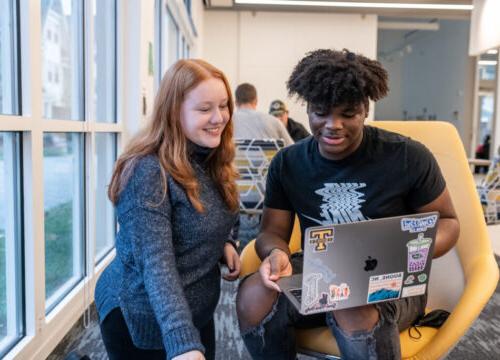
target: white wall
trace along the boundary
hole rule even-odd
[[[471,18],[470,41],[469,54],[477,56],[493,48],[500,48],[500,26],[499,22],[500,4],[500,0],[473,0],[474,7]],[[500,146],[500,76],[498,76],[500,66],[497,64],[497,82],[495,98],[495,109],[493,123],[493,154],[497,156],[497,150]],[[499,55],[497,61],[500,61]]]
[[[403,72],[403,63],[404,59],[397,50],[403,42],[403,34],[407,31],[393,30],[380,30],[378,34],[378,59],[388,72],[389,76],[389,95],[378,102],[375,113],[375,119],[380,120],[398,120],[403,119],[403,91],[404,87],[402,82]]]
[[[285,84],[293,68],[306,52],[321,48],[349,49],[371,58],[376,58],[377,38],[377,16],[371,15],[265,12],[205,11],[204,25],[203,57],[226,73],[233,89],[242,82],[250,82],[256,86],[259,99],[258,109],[267,113],[270,101],[279,98],[285,100],[289,105],[291,117],[308,127],[305,105],[288,98]]]
[[[390,92],[388,97],[379,103],[376,112],[376,119],[403,119],[403,110],[407,111],[410,119],[423,114],[423,108],[427,108],[427,115],[435,115],[437,119],[451,122],[457,127],[465,144],[470,141],[470,133],[472,98],[471,90],[473,86],[473,69],[469,65],[468,46],[469,22],[465,20],[439,20],[440,29],[436,31],[420,31],[405,38],[409,31],[381,30],[379,34],[379,54],[386,53],[392,50],[403,49],[402,51],[393,51],[391,55],[381,56],[381,62],[388,69],[390,77]],[[404,51],[405,44],[411,46],[411,52]],[[458,118],[454,119],[454,111],[458,111]]]
[[[473,2],[474,8],[472,12],[471,18],[470,39],[469,54],[475,56],[479,55],[489,49],[493,48],[500,47],[500,28],[499,23],[500,5],[500,1],[496,0],[474,0]]]

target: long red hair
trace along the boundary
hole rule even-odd
[[[199,185],[192,166],[188,157],[187,145],[188,141],[183,132],[180,121],[181,106],[187,93],[203,81],[212,78],[216,78],[222,80],[227,90],[230,119],[222,132],[220,145],[212,150],[208,157],[210,175],[216,184],[221,195],[230,210],[235,212],[239,207],[239,197],[236,183],[237,173],[233,165],[235,150],[233,139],[233,126],[232,122],[233,106],[233,100],[229,84],[223,72],[203,60],[196,59],[178,60],[165,74],[162,80],[156,97],[151,121],[143,130],[133,137],[123,153],[116,162],[108,192],[109,199],[116,204],[131,175],[138,160],[147,155],[152,154],[156,155],[160,161],[163,186],[163,202],[167,192],[167,176],[172,176],[185,190],[190,201],[198,212],[203,212],[204,208],[199,198]]]

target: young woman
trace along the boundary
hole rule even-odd
[[[96,286],[95,299],[100,319],[102,336],[110,359],[214,359],[215,341],[213,315],[220,293],[220,279],[219,260],[224,260],[230,270],[225,279],[234,280],[238,277],[240,266],[239,257],[230,239],[231,228],[236,219],[239,201],[235,179],[237,175],[232,165],[235,150],[232,141],[232,121],[233,103],[227,79],[221,71],[201,60],[180,60],[169,69],[162,80],[156,99],[152,121],[147,128],[135,137],[116,163],[108,194],[116,209],[120,227],[116,242],[116,257],[103,273]]]

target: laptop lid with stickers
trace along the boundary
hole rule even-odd
[[[421,295],[426,292],[432,261],[435,238],[439,216],[438,212],[425,213],[378,219],[353,223],[313,227],[306,229],[304,241],[304,265],[302,277],[302,291],[300,303],[300,313],[309,314],[353,307],[407,297]]]

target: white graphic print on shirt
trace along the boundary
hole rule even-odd
[[[312,217],[305,215],[304,216],[321,225],[325,225],[347,223],[368,220],[360,211],[361,205],[365,200],[361,199],[365,194],[357,190],[366,187],[366,183],[324,183],[325,187],[314,192],[323,197],[323,204],[320,206],[321,210],[320,215],[322,219],[316,219]]]

